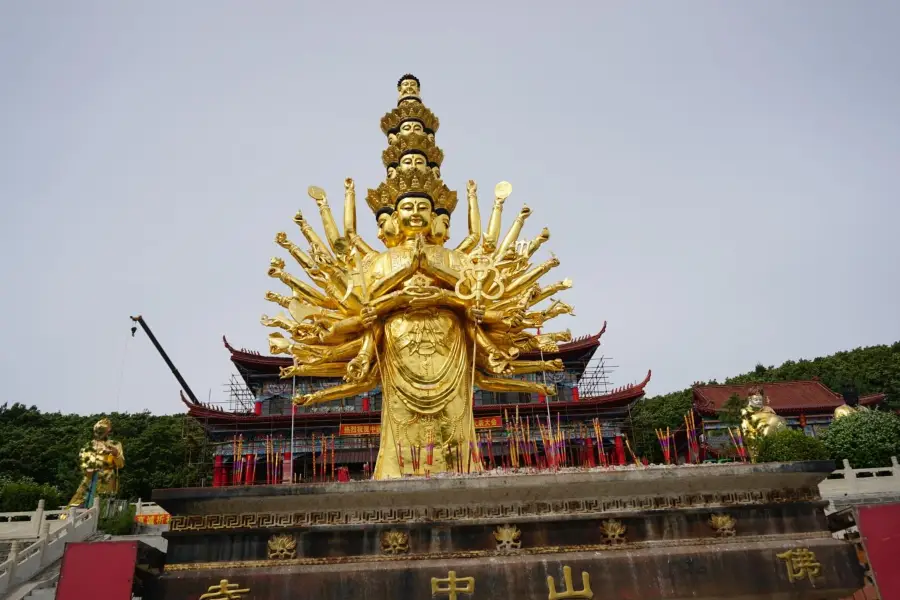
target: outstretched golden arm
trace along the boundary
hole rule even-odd
[[[372,390],[378,385],[379,380],[377,368],[372,370],[369,376],[361,381],[341,384],[322,390],[313,393],[295,396],[292,403],[307,406],[348,397],[364,393]]]
[[[338,250],[337,244],[337,240],[341,237],[330,207],[328,203],[327,196],[323,189],[315,186],[308,187],[308,195],[315,201],[318,208],[328,242],[329,246],[336,255],[341,254]]]
[[[518,291],[535,283],[544,275],[553,268],[557,267],[560,263],[558,259],[554,256],[537,267],[526,273],[516,278],[507,286],[506,291],[508,295],[514,294]]]
[[[344,210],[344,224],[345,236],[352,245],[365,255],[372,254],[376,252],[357,234],[357,217],[356,208],[355,185],[353,179],[347,178],[344,182],[345,191]]]
[[[283,270],[285,266],[283,259],[277,257],[270,260],[270,267],[268,270],[268,276],[278,279],[290,287],[298,298],[307,303],[324,308],[337,309],[338,305],[336,301],[326,297],[306,283],[297,279]]]
[[[347,363],[325,363],[312,365],[308,364],[296,365],[289,367],[284,367],[280,369],[280,378],[286,378],[296,376],[319,377],[331,377],[338,378],[343,376],[346,371]]]
[[[490,218],[489,219],[487,232],[485,232],[482,242],[482,247],[485,254],[492,254],[496,248],[500,233],[503,205],[511,190],[511,186],[508,183],[504,186],[502,182],[495,187],[495,199]]]
[[[476,247],[481,237],[481,222],[480,213],[477,196],[477,183],[473,180],[468,180],[467,185],[468,217],[468,225],[469,233],[460,243],[455,249],[460,252],[468,253]]]
[[[531,215],[531,209],[524,205],[523,207],[515,218],[507,234],[495,251],[493,255],[494,259],[503,258],[509,249],[514,247],[525,221]]]
[[[478,387],[487,391],[533,393],[542,394],[548,396],[556,395],[556,391],[555,387],[538,383],[515,379],[510,379],[498,377],[490,377],[476,371],[475,378],[475,382]]]

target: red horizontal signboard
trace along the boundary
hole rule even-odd
[[[375,436],[380,435],[381,424],[340,424],[339,435],[346,436],[352,435]],[[502,427],[502,417],[498,416],[482,417],[475,418],[475,429],[485,429],[498,428]]]

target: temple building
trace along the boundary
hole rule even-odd
[[[280,370],[292,365],[292,359],[236,348],[222,339],[239,376],[231,384],[231,403],[228,407],[192,402],[182,394],[190,416],[203,427],[214,447],[213,486],[259,484],[287,481],[305,481],[322,476],[323,462],[329,478],[333,468],[339,477],[366,477],[377,457],[382,401],[380,389],[324,405],[292,407],[291,396],[336,385],[340,379],[312,377],[279,378]],[[643,397],[650,373],[639,383],[617,387],[610,386],[608,358],[596,354],[606,327],[605,322],[600,332],[559,344],[557,353],[524,353],[523,360],[562,360],[566,369],[561,372],[535,373],[517,376],[556,385],[557,395],[547,399],[544,395],[474,390],[474,410],[477,431],[499,465],[506,453],[506,422],[516,414],[521,418],[547,418],[548,407],[552,418],[568,436],[570,447],[578,446],[582,436],[591,430],[592,419],[599,419],[605,439],[613,455],[630,407]],[[294,453],[291,465],[290,441],[293,435]]]
[[[842,394],[833,391],[817,379],[796,381],[764,383],[751,383],[736,385],[695,385],[692,390],[694,411],[702,417],[705,436],[711,450],[730,448],[732,444],[726,427],[719,419],[719,413],[731,397],[736,395],[744,402],[754,387],[762,387],[764,395],[775,413],[784,418],[790,428],[801,429],[808,435],[814,437],[821,435],[834,418],[835,410],[844,405],[857,405],[872,408],[884,402],[886,396],[882,393],[859,396],[849,392]]]

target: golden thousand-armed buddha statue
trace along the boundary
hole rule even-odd
[[[453,250],[445,246],[458,196],[441,179],[442,150],[434,143],[440,120],[421,102],[419,79],[405,74],[398,83],[399,103],[380,120],[389,145],[382,155],[387,178],[376,188],[368,190],[366,201],[375,216],[384,251],[373,250],[357,233],[355,185],[351,178],[344,181],[344,219],[341,233],[321,187],[309,187],[323,223],[326,240],[322,240],[299,211],[293,219],[310,246],[307,252],[291,242],[283,231],[275,239],[302,267],[315,287],[287,273],[283,259],[272,258],[268,274],[291,288],[289,296],[267,291],[266,298],[286,309],[288,314],[262,317],[262,324],[285,330],[269,335],[270,352],[292,355],[294,366],[282,369],[281,376],[343,377],[344,383],[293,398],[296,404],[311,405],[365,393],[380,385],[383,393],[381,439],[374,475],[376,480],[417,474],[409,449],[431,446],[434,451],[430,472],[457,471],[476,439],[472,407],[474,385],[485,390],[554,394],[552,386],[509,377],[518,374],[563,370],[561,361],[519,360],[520,353],[535,350],[553,352],[558,342],[570,340],[569,333],[530,333],[561,314],[572,314],[572,307],[550,297],[572,286],[568,279],[542,287],[537,281],[560,263],[555,257],[533,267],[529,260],[550,235],[546,228],[532,241],[518,239],[531,210],[523,206],[505,236],[501,237],[501,212],[512,187],[508,182],[497,184],[492,212],[483,235],[474,180],[467,183],[468,233]],[[540,311],[535,305],[550,298],[550,304]],[[466,470],[477,471],[481,466],[470,462]]]

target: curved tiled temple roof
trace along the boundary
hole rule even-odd
[[[693,399],[695,408],[702,414],[715,415],[733,393],[745,399],[752,388],[761,387],[775,413],[788,414],[822,412],[830,412],[845,403],[842,396],[833,391],[817,380],[764,383],[752,383],[737,385],[697,385],[693,387]],[[860,404],[866,406],[877,405],[885,399],[885,394],[871,394],[860,398]]]
[[[561,412],[573,415],[580,413],[593,416],[597,408],[608,408],[621,407],[641,398],[645,393],[645,388],[650,380],[652,372],[648,371],[646,376],[641,382],[618,387],[608,394],[581,398],[577,401],[559,402],[551,402],[550,407],[554,413]],[[206,404],[194,404],[181,392],[181,400],[187,406],[189,415],[210,423],[230,424],[250,423],[264,421],[275,424],[279,422],[290,423],[291,414],[265,415],[255,415],[250,412],[228,412]],[[377,411],[364,412],[318,413],[307,413],[297,414],[295,418],[307,421],[359,423],[370,422]],[[518,404],[505,404],[480,405],[474,407],[475,416],[496,414],[505,410],[518,410],[520,415],[543,415],[547,409],[545,403],[522,403]]]

